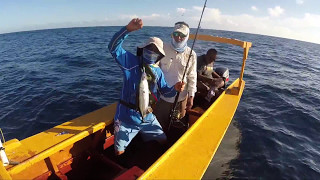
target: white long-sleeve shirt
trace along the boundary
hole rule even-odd
[[[169,86],[174,86],[177,82],[182,81],[182,77],[190,54],[191,48],[187,47],[185,51],[182,53],[180,53],[174,50],[171,46],[171,44],[165,43],[164,45],[164,49],[166,56],[160,60],[160,67],[162,70],[164,74],[166,80]],[[196,87],[197,75],[197,58],[196,54],[193,50],[192,53],[188,66],[184,80],[183,80],[186,84],[184,91],[180,93],[178,101],[181,101],[185,99],[188,95],[194,97],[195,93],[197,89]],[[161,95],[161,98],[166,101],[172,103],[174,102],[175,97],[168,98]]]

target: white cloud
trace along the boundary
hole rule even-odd
[[[156,13],[152,14],[148,16],[142,16],[139,18],[144,19],[147,20],[145,19],[151,20],[155,20],[161,16],[160,14],[154,14]]]
[[[201,27],[205,29],[213,29],[233,31],[243,32],[266,35],[281,37],[306,41],[320,43],[320,34],[316,32],[320,32],[320,23],[318,23],[318,19],[320,19],[320,14],[313,14],[307,13],[301,18],[291,18],[285,17],[273,18],[269,16],[259,17],[247,14],[231,15],[223,14],[220,9],[212,8],[207,7],[204,13],[203,18],[201,23]],[[202,10],[202,7],[195,6],[190,9],[185,9],[186,14],[184,16],[180,16],[176,14],[164,15],[159,15],[159,17],[149,21],[145,21],[145,25],[164,26],[172,26],[175,22],[180,21],[184,21],[188,23],[191,27],[197,27]],[[279,15],[284,13],[284,10],[278,6],[272,9]],[[158,19],[161,18],[161,21]]]
[[[186,12],[186,9],[184,8],[177,8],[176,12],[177,10],[177,14],[178,13],[182,15]]]
[[[149,15],[144,15],[140,16],[136,14],[131,15],[125,14],[120,15],[119,18],[122,20],[128,20],[128,21],[134,18],[140,18],[144,20],[155,20],[160,17],[162,16],[159,14],[154,14],[156,13]],[[112,21],[114,20],[107,19],[107,20]]]
[[[130,20],[134,18],[138,18],[138,15],[135,14],[131,15],[123,14],[118,17],[122,20],[128,20],[126,19]]]
[[[317,22],[320,18],[320,14],[305,13],[303,17],[297,18],[281,16],[277,18],[273,18],[270,16],[259,17],[248,14],[229,15],[223,13],[220,9],[210,8],[207,7],[202,18],[201,27],[205,29],[212,29],[242,32],[274,36],[313,42],[320,44],[320,23]],[[99,26],[120,26],[125,25],[133,18],[139,17],[143,19],[145,26],[167,26],[172,27],[175,22],[180,21],[185,21],[193,28],[197,27],[202,10],[202,7],[193,7],[190,9],[185,9],[185,13],[183,17],[177,12],[170,13],[166,12],[163,14],[147,14],[143,15],[139,14],[125,14],[114,17],[107,17],[101,20],[84,22],[68,22],[57,24],[46,24],[32,25],[25,30],[42,29],[47,28],[70,27]],[[10,31],[19,31],[14,29],[13,29]]]
[[[296,0],[296,2],[298,5],[302,5],[304,2],[304,0]]]
[[[203,18],[203,22],[207,22],[214,21],[216,23],[220,24],[222,23],[221,18],[221,11],[219,9],[211,8],[207,8],[205,12],[204,13]],[[194,7],[195,10],[199,10],[202,11],[202,7]],[[195,17],[195,19],[199,19],[199,17]],[[196,14],[198,14],[197,12]]]
[[[255,6],[251,6],[251,10],[256,11],[258,11],[258,8]]]
[[[146,26],[169,26],[174,24],[174,21],[171,20],[171,14],[169,13],[163,14],[159,14],[153,13],[155,14],[147,15],[128,14],[123,14],[116,17],[110,18],[108,18],[107,22],[104,22],[104,26],[113,26],[126,25],[131,19],[136,18],[140,18],[143,20],[143,24]],[[173,23],[168,23],[171,22]]]
[[[279,37],[283,37],[293,39],[318,43],[320,44],[320,25],[318,21],[320,18],[320,14],[313,14],[307,13],[301,18],[292,18],[280,17],[275,19],[267,16],[263,17],[257,17],[250,15],[246,14],[236,15],[228,15],[224,14],[218,9],[206,8],[201,27],[207,29],[213,29],[233,31],[243,32],[266,35],[274,36]],[[192,16],[193,22],[188,22],[195,27],[198,20],[200,19],[198,15],[197,18]],[[191,14],[199,14],[202,9],[198,8],[193,8],[199,12],[194,12]],[[273,9],[279,9],[281,7]]]
[[[284,9],[279,6],[274,7],[276,8],[268,8],[269,15],[275,17],[277,17],[284,13]]]
[[[320,15],[313,14],[307,13],[305,13],[303,18],[287,18],[285,21],[288,26],[292,28],[297,28],[306,29],[304,30],[311,29],[318,30],[320,29],[319,18],[320,20]]]

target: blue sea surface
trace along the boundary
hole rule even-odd
[[[230,173],[234,179],[320,179],[320,52],[320,45],[301,41],[258,35],[225,31],[207,30],[201,29],[199,33],[232,38],[253,42],[246,65],[244,78],[246,86],[238,108],[233,120],[237,125],[240,131],[241,139],[238,146],[239,156],[230,162]],[[107,45],[114,33],[122,27],[91,27],[89,28],[73,28],[44,30],[4,34],[0,34],[0,125],[7,140],[16,138],[20,140],[110,104],[118,100],[122,84],[122,74],[117,64],[112,58],[107,49]],[[243,49],[235,46],[196,41],[195,50],[198,55],[205,53],[207,49],[213,47],[218,50],[218,59],[215,66],[229,67],[231,82],[240,76]],[[132,53],[136,53],[136,47],[150,36],[157,36],[169,43],[172,28],[158,27],[145,27],[141,30],[131,33],[124,43],[124,48]]]

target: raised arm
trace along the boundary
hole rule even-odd
[[[135,18],[136,19],[132,19],[126,27],[121,28],[121,30],[114,34],[108,46],[108,48],[111,54],[119,64],[121,68],[129,68],[131,63],[126,60],[130,59],[127,57],[129,56],[126,50],[122,48],[122,44],[124,40],[128,35],[129,32],[135,31],[140,29],[143,27],[143,23],[141,19]]]

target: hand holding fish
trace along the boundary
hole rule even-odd
[[[143,23],[142,19],[136,18],[135,18],[131,20],[126,27],[129,32],[135,31],[141,29],[143,27]]]
[[[174,86],[175,90],[179,92],[182,92],[183,91],[185,87],[185,83],[183,82],[177,82]]]

